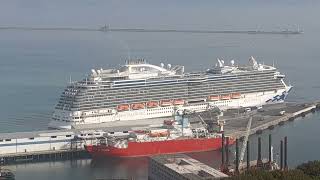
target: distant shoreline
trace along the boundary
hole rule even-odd
[[[157,33],[181,33],[214,34],[283,34],[287,35],[296,34],[302,34],[305,32],[298,30],[293,30],[273,31],[250,30],[241,30],[243,31],[237,30],[190,30],[168,29],[155,29],[133,28],[109,28],[108,26],[104,26],[99,28],[86,28],[64,27],[34,27],[12,26],[0,26],[0,30],[15,30],[36,31],[89,31],[110,32],[136,32]]]

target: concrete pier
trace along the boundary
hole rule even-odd
[[[5,155],[1,155],[0,160],[0,164],[2,165],[18,163],[34,162],[49,161],[64,160],[68,160],[84,158],[90,158],[90,156],[84,149],[74,150],[61,150],[53,151],[53,150],[33,152],[25,153],[9,154]]]
[[[15,162],[21,162],[43,160],[66,159],[74,157],[88,156],[84,150],[84,145],[89,144],[96,143],[97,137],[102,137],[104,133],[113,133],[126,134],[133,130],[145,130],[157,126],[162,125],[163,120],[171,119],[171,117],[166,118],[151,119],[132,121],[119,121],[107,123],[75,126],[78,129],[66,130],[52,130],[28,132],[4,133],[0,133],[0,163],[5,164]],[[320,103],[310,103],[306,104],[294,103],[283,103],[281,104],[267,105],[260,109],[253,109],[249,112],[246,112],[241,109],[236,109],[225,111],[223,116],[218,118],[225,121],[224,130],[224,135],[236,138],[240,138],[244,136],[246,131],[246,127],[250,116],[252,117],[252,122],[250,134],[257,133],[266,129],[269,129],[286,121],[291,121],[298,117],[304,117],[307,113],[314,112],[320,108]],[[189,120],[193,129],[202,125],[198,115],[201,115],[202,119],[213,126],[216,132],[219,128],[216,123],[217,117],[212,117],[211,113],[204,112],[190,115]]]
[[[296,118],[300,117],[304,117],[307,113],[311,113],[317,109],[317,104],[312,103],[308,104],[288,103],[280,103],[282,104],[268,105],[263,107],[262,110],[253,110],[249,112],[238,113],[233,110],[233,112],[228,112],[224,114],[226,115],[220,119],[225,120],[225,125],[224,130],[226,135],[231,136],[236,138],[240,138],[244,136],[246,132],[246,126],[249,120],[249,117],[252,116],[253,118],[251,127],[250,134],[260,133],[264,130],[268,129],[272,129],[278,125],[283,125],[287,121],[292,121]]]

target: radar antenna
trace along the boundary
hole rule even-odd
[[[232,58],[232,60],[230,62],[233,67],[235,63],[235,62]]]

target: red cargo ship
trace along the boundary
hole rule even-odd
[[[115,157],[130,157],[149,156],[161,154],[187,153],[192,152],[198,152],[215,150],[220,149],[222,144],[221,133],[209,134],[205,129],[197,128],[199,129],[184,128],[183,131],[178,131],[177,127],[170,129],[156,129],[158,130],[132,132],[129,137],[123,138],[110,137],[105,139],[102,143],[95,145],[89,145],[85,146],[86,150],[94,157],[108,156]],[[234,143],[234,139],[230,138],[229,143],[230,145]]]

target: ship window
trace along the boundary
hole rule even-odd
[[[92,136],[94,134],[90,133],[89,132],[88,136]]]
[[[0,142],[3,142],[3,139],[0,139]]]
[[[66,135],[66,137],[71,137],[71,135]]]
[[[32,138],[29,138],[29,140],[34,140],[34,137],[30,137]]]
[[[11,141],[11,139],[5,139],[5,141]]]
[[[57,136],[51,136],[51,138],[57,138]]]

